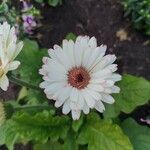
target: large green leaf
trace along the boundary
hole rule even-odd
[[[134,150],[150,150],[150,128],[146,127],[147,126],[142,126],[136,123],[133,119],[130,118],[126,120],[122,123],[122,127],[124,131],[129,137],[134,147]]]
[[[119,81],[117,86],[119,86],[121,90],[119,94],[114,94],[113,96],[115,99],[115,103],[112,105],[110,105],[106,104],[106,110],[104,113],[104,117],[107,118],[114,118],[118,116],[120,112],[121,111],[127,113],[129,113],[133,111],[136,107],[147,103],[150,99],[150,82],[145,79],[140,77],[136,77],[131,75],[123,75],[123,79],[120,82]]]
[[[48,111],[44,111],[42,112],[37,113],[34,115],[29,114],[26,112],[19,112],[15,114],[11,120],[8,120],[3,128],[3,131],[0,136],[2,135],[3,138],[2,139],[0,138],[0,144],[6,144],[9,149],[12,150],[13,148],[13,144],[19,141],[23,142],[34,141],[35,141],[39,143],[43,143],[47,142],[48,139],[51,138],[54,140],[56,140],[59,138],[63,138],[61,139],[66,138],[69,127],[69,121],[68,117],[63,116],[59,117],[60,116],[54,116]],[[0,131],[2,130],[0,127]]]
[[[38,86],[41,80],[41,76],[39,74],[39,69],[40,69],[42,65],[42,61],[43,55],[44,57],[47,53],[47,52],[44,48],[44,50],[39,49],[37,42],[29,40],[30,39],[25,39],[24,42],[24,46],[20,54],[19,54],[17,59],[21,62],[21,65],[17,71],[17,73],[21,74],[20,75],[20,78],[25,81]]]
[[[124,75],[122,81],[119,82],[118,85],[121,89],[121,92],[119,94],[115,94],[114,96],[116,101],[115,105],[122,111],[126,113],[130,113],[132,111],[138,106],[142,105],[146,103],[150,100],[150,82],[144,79],[144,78],[132,76],[133,75]]]
[[[88,116],[87,121],[83,127],[82,126],[81,132],[78,139],[78,143],[81,144],[88,144],[88,149],[91,150],[133,150],[132,146],[128,138],[122,131],[118,125],[114,124],[113,125],[111,121],[104,121],[99,119],[95,119],[95,117]]]

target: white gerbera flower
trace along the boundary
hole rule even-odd
[[[55,106],[59,107],[63,105],[62,110],[63,114],[67,114],[71,111],[73,120],[79,119],[82,110],[85,114],[89,114],[90,109],[95,108],[98,112],[103,112],[105,109],[103,102],[110,104],[114,103],[115,100],[113,98],[110,94],[113,93],[119,93],[120,89],[114,85],[115,82],[121,80],[121,75],[114,73],[117,69],[117,64],[112,64],[116,59],[116,55],[108,55],[104,56],[107,48],[105,45],[97,46],[97,41],[95,37],[90,38],[87,36],[81,37],[83,36],[78,36],[74,44],[73,40],[66,41],[68,40],[63,40],[62,49],[59,45],[54,45],[54,49],[49,49],[49,54],[51,58],[45,57],[43,59],[44,64],[40,70],[40,74],[43,75],[43,80],[46,80],[40,84],[40,87],[45,89],[44,91],[49,99],[55,100]]]
[[[11,28],[9,24],[6,22],[2,24],[0,24],[0,88],[1,88],[5,91],[6,91],[9,85],[9,83],[8,79],[6,75],[8,71],[16,69],[20,64],[20,62],[18,61],[14,61],[14,60],[21,50],[23,46],[23,42],[21,42],[17,43],[17,38],[15,32],[15,28],[13,27]]]
[[[0,102],[0,126],[5,122],[6,118],[6,116],[4,106],[2,102]]]

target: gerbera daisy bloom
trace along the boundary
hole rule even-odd
[[[120,89],[114,85],[115,82],[121,80],[121,75],[114,73],[117,69],[117,64],[112,64],[116,59],[116,55],[108,55],[104,56],[107,48],[105,45],[97,46],[97,41],[95,37],[90,38],[87,36],[78,36],[75,42],[71,40],[67,41],[68,40],[63,40],[62,48],[55,44],[53,49],[49,49],[49,54],[50,58],[45,56],[43,59],[43,65],[41,70],[39,71],[45,81],[40,84],[40,88],[44,88],[44,92],[46,93],[47,98],[55,100],[55,107],[59,107],[62,106],[62,110],[63,114],[68,114],[71,110],[72,118],[75,120],[79,119],[82,110],[86,114],[88,114],[90,110],[94,108],[98,111],[102,113],[105,109],[103,102],[110,104],[114,103],[114,98],[109,94],[114,93],[119,93]]]
[[[20,62],[18,61],[14,61],[14,60],[21,50],[23,46],[23,42],[21,42],[17,43],[17,38],[15,32],[15,27],[13,27],[11,28],[9,24],[6,22],[2,24],[0,24],[0,88],[6,91],[9,85],[9,81],[6,75],[8,71],[10,71],[16,69],[20,64]]]

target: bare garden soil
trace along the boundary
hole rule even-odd
[[[41,47],[49,48],[56,44],[60,44],[69,32],[72,32],[77,35],[85,35],[94,36],[98,39],[98,44],[106,44],[108,47],[108,53],[112,53],[116,54],[118,58],[119,71],[122,75],[122,73],[127,73],[135,75],[144,77],[149,80],[150,78],[150,37],[142,34],[142,32],[138,32],[134,30],[131,23],[129,18],[124,18],[123,8],[119,0],[65,0],[62,5],[55,8],[51,7],[47,5],[43,6],[37,6],[41,9],[43,18],[42,17],[41,22],[42,26],[35,30],[35,39],[37,39]],[[150,115],[150,104],[147,104],[136,109],[130,116],[134,117],[139,123],[141,117],[143,118]],[[1,94],[0,98],[9,99],[14,99],[18,90],[17,86],[11,85],[8,91]],[[28,146],[23,146],[17,145],[15,150],[28,150],[32,149],[30,145]],[[124,114],[120,117],[125,118],[128,116]],[[125,36],[125,39],[122,40],[120,39]],[[122,31],[124,32],[117,32]]]

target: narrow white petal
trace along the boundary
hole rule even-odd
[[[9,64],[9,69],[7,70],[11,71],[9,70],[14,70],[18,68],[20,64],[20,62],[18,61],[14,61],[10,63]]]
[[[74,101],[70,101],[70,108],[73,110],[79,110],[80,108],[79,103],[78,105],[78,101],[76,102]]]
[[[57,108],[63,105],[63,102],[59,100],[56,100],[55,105],[56,109]]]
[[[78,120],[79,119],[81,114],[81,110],[72,110],[72,116],[73,120]]]
[[[71,110],[69,103],[69,100],[68,100],[64,103],[62,111],[64,115],[65,114],[68,114]]]
[[[94,91],[100,92],[104,91],[104,88],[100,85],[102,84],[90,84],[87,86],[90,90],[91,89]]]
[[[61,92],[58,97],[58,99],[64,102],[66,99],[70,97],[70,93],[72,89],[72,88],[68,86],[69,87],[62,88],[60,92]]]
[[[99,51],[98,57],[97,58],[94,63],[90,66],[89,70],[92,72],[94,72],[99,70],[99,64],[101,61],[106,52],[107,46],[105,45],[101,45],[101,46],[96,48],[95,50]]]
[[[45,88],[49,86],[50,83],[46,81],[42,81],[44,82],[40,83],[39,87],[41,88]]]
[[[47,88],[46,86],[46,89],[44,91],[46,94],[48,92],[53,93],[62,88],[66,86],[65,83],[66,82],[59,82],[57,83],[58,82],[50,84]]]
[[[72,90],[70,94],[70,100],[74,102],[78,101],[78,97],[79,93],[77,89],[76,88],[72,88]]]
[[[90,111],[90,109],[86,103],[85,102],[83,109],[84,114],[88,114]]]
[[[16,45],[16,47],[15,53],[13,59],[15,59],[21,51],[23,47],[23,42],[22,41],[20,42]]]
[[[121,75],[114,73],[107,79],[110,79],[116,82],[116,81],[120,81],[122,79]]]
[[[93,38],[90,38],[89,43],[88,43],[91,48],[94,49],[97,47],[97,41],[95,37],[91,37]]]
[[[82,109],[83,109],[84,106],[86,102],[85,102],[84,98],[80,92],[78,100],[78,104],[81,110]]]
[[[93,90],[87,88],[86,90],[90,96],[92,96],[96,101],[97,99],[97,101],[101,99],[102,97],[100,93]]]
[[[97,101],[97,103],[95,105],[95,109],[98,111],[102,113],[103,111],[104,113],[105,108],[102,102],[101,101]]]
[[[94,108],[95,104],[95,99],[88,93],[86,89],[82,90],[82,95],[84,98],[84,99],[89,107],[92,108]]]
[[[120,93],[120,88],[116,86],[113,86],[110,88],[112,93]]]
[[[102,101],[109,104],[113,104],[115,102],[114,98],[110,95],[108,94],[104,94],[103,92],[102,97]]]
[[[7,91],[9,85],[9,81],[6,75],[3,75],[0,79],[0,86],[2,90]]]

